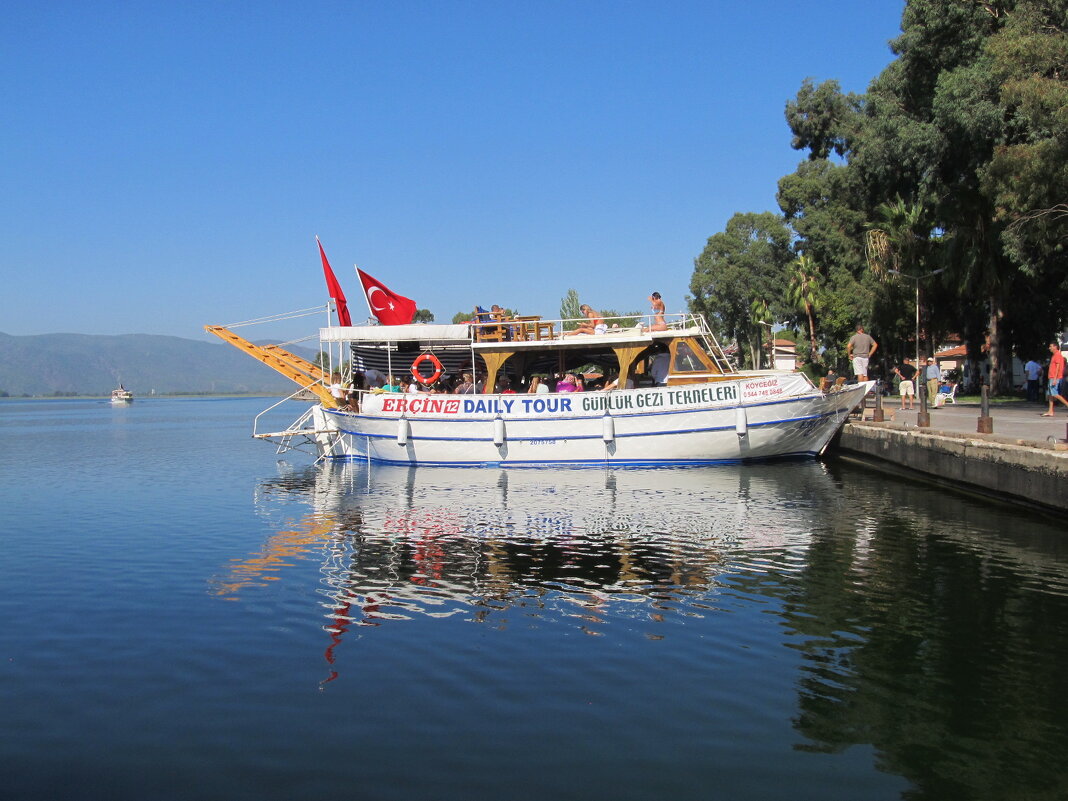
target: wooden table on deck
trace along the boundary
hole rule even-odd
[[[532,341],[551,340],[553,336],[553,324],[549,322],[542,322],[541,316],[514,316],[511,321],[518,324],[516,339],[523,341]]]

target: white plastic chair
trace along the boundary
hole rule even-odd
[[[950,384],[950,390],[947,392],[940,390],[935,399],[935,408],[951,403],[955,405],[955,396],[957,388],[957,384]]]

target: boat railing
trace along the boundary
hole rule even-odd
[[[686,315],[690,318],[689,325],[696,327],[701,331],[700,337],[707,352],[717,367],[724,373],[734,373],[738,372],[736,367],[732,364],[708,325],[702,314],[692,314]]]
[[[540,316],[516,315],[512,317],[497,315],[490,321],[478,320],[470,322],[474,342],[521,341],[546,341],[556,339],[589,322],[588,317],[546,319]],[[654,319],[653,314],[626,314],[600,317],[610,333],[648,331],[652,330]],[[688,313],[672,313],[663,315],[668,330],[688,329],[694,327],[707,328],[699,316]]]
[[[253,437],[259,437],[263,435],[259,430],[259,419],[279,406],[288,401],[296,399],[298,395],[307,391],[308,387],[323,383],[322,378],[306,386],[300,387],[292,393],[265,409],[255,416],[253,423]],[[302,422],[310,415],[310,411],[300,418]]]

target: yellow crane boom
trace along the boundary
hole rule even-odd
[[[322,382],[325,377],[323,371],[305,360],[275,345],[265,347],[256,345],[246,340],[224,327],[207,325],[204,330],[213,334],[272,368],[296,383],[303,388],[315,394],[325,406],[334,407],[340,406]]]

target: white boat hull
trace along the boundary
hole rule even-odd
[[[322,457],[341,459],[361,459],[379,463],[454,466],[536,466],[598,464],[659,466],[728,463],[795,457],[812,457],[820,454],[870,387],[871,383],[822,394],[798,374],[764,374],[718,383],[597,392],[538,395],[402,395],[391,393],[367,396],[359,413],[316,406],[312,419],[314,438]]]

